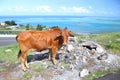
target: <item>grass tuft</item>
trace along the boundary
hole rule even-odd
[[[23,76],[23,80],[30,80],[32,77],[32,73],[28,72],[25,72]]]
[[[44,70],[45,69],[43,65],[39,63],[34,63],[32,64],[31,65],[31,69],[36,72],[40,72]]]
[[[6,62],[13,63],[18,62],[17,56],[19,49],[18,45],[17,44],[13,44],[15,45],[12,45],[0,47],[0,63]],[[5,50],[9,49],[12,51],[8,53],[5,52]]]

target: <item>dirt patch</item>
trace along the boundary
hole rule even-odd
[[[0,80],[8,80],[6,79],[10,78],[10,73],[13,72],[17,65],[18,67],[18,64],[16,64],[10,63],[12,64],[8,63],[1,63],[0,66]]]

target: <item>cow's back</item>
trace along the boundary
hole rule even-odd
[[[31,30],[33,31],[25,31],[17,35],[17,40],[20,46],[30,49],[43,50],[49,48],[50,46],[49,42],[51,41],[50,37],[48,36],[47,32],[43,32],[37,31],[33,30],[35,31]]]
[[[60,35],[61,31],[59,28],[54,28],[56,29],[52,29],[47,31],[42,31],[30,30],[22,32],[18,34],[16,39],[17,39],[18,42],[20,47],[23,48],[21,47],[28,49],[36,49],[42,51],[40,50],[48,49],[52,47],[53,42],[55,42],[55,39]]]

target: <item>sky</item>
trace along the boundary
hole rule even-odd
[[[120,16],[120,0],[0,0],[0,16],[5,15],[63,15],[72,16],[70,15],[75,16]]]

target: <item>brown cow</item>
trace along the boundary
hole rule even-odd
[[[34,49],[38,51],[43,51],[41,50],[49,49],[50,51],[49,56],[49,60],[50,60],[52,56],[52,60],[55,65],[56,63],[56,52],[58,47],[59,49],[62,45],[67,43],[67,39],[70,34],[71,37],[71,35],[68,31],[67,29],[62,30],[58,28],[53,28],[55,29],[51,29],[47,31],[40,31],[30,30],[22,32],[17,35],[16,39],[19,45],[20,49],[18,56],[19,60],[20,59],[22,67],[22,68],[25,72],[27,67],[28,69],[29,67],[27,63],[26,56],[27,56],[27,52],[32,49]]]

